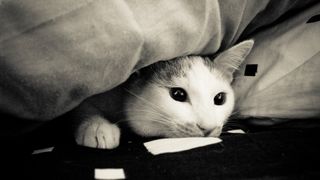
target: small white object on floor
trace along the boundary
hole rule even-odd
[[[94,172],[94,178],[97,180],[102,180],[119,179],[125,179],[125,174],[123,169],[121,168],[96,168]]]
[[[38,149],[33,151],[32,153],[33,155],[38,154],[49,152],[52,152],[54,148],[55,147],[47,147],[49,148]]]
[[[156,155],[166,153],[170,153],[183,151],[188,150],[199,147],[201,147],[209,145],[218,143],[222,141],[220,138],[210,137],[190,137],[186,138],[167,138],[155,140],[144,143],[144,145],[151,154]]]
[[[229,133],[238,134],[245,134],[245,132],[241,129],[235,129],[233,130],[226,131]]]

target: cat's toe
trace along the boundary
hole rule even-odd
[[[106,145],[105,136],[104,137],[103,132],[98,131],[97,134],[96,138],[97,136],[97,148],[102,149],[106,149]]]
[[[97,132],[97,137],[98,143],[97,148],[108,149],[113,149],[119,146],[120,138],[120,130],[118,126],[110,124],[103,124],[99,126]]]
[[[79,145],[81,145],[89,147],[96,148],[98,143],[96,136],[96,132],[98,128],[98,126],[96,125],[92,125],[88,127],[87,127],[84,132],[83,134],[79,134],[83,137],[78,137],[76,140]]]

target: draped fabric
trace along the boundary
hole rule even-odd
[[[236,112],[243,117],[265,117],[273,119],[271,124],[281,123],[285,119],[294,119],[313,118],[320,117],[320,43],[320,3],[289,18],[285,21],[254,35],[255,45],[253,49],[236,76],[233,85],[237,95],[237,99]],[[257,71],[255,76],[244,76],[246,69],[248,65],[257,65]]]
[[[286,13],[303,11],[317,2],[315,1],[282,0],[284,1],[270,0],[257,1],[253,0],[154,0],[150,1],[142,0],[0,0],[0,111],[21,118],[39,120],[48,120],[56,117],[72,109],[88,97],[108,90],[124,82],[132,72],[140,68],[161,60],[168,60],[180,56],[192,54],[201,55],[212,54],[225,49],[237,42],[240,37],[244,39],[264,28],[280,20]],[[247,108],[253,105],[241,105]],[[245,115],[252,111],[243,111]],[[312,61],[316,63],[320,61]]]

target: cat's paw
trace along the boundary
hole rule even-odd
[[[105,121],[95,121],[91,122],[88,122],[84,124],[80,127],[75,135],[75,139],[77,143],[77,144],[89,147],[104,149],[113,149],[119,146],[120,138],[120,130],[118,126]]]

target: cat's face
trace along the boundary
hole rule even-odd
[[[146,70],[148,77],[143,80],[142,88],[133,88],[129,89],[131,95],[126,106],[127,117],[129,124],[136,133],[145,136],[183,137],[202,136],[219,136],[223,126],[232,112],[234,105],[234,94],[230,85],[232,74],[243,60],[245,56],[242,55],[241,62],[231,62],[230,65],[218,58],[227,58],[224,56],[218,56],[214,63],[208,59],[204,59],[196,56],[182,58],[166,62],[162,62],[155,65]],[[252,46],[252,42],[250,47],[245,46],[249,51]]]
[[[132,118],[130,124],[137,133],[146,136],[184,137],[199,136],[219,136],[223,125],[233,109],[234,103],[234,97],[233,92],[229,84],[218,70],[212,69],[207,66],[202,58],[197,57],[185,59],[192,62],[190,67],[185,67],[185,75],[174,77],[168,83],[163,80],[153,83],[147,84],[141,93],[135,92],[138,97],[133,98],[131,102],[133,104],[128,106],[128,117]]]

